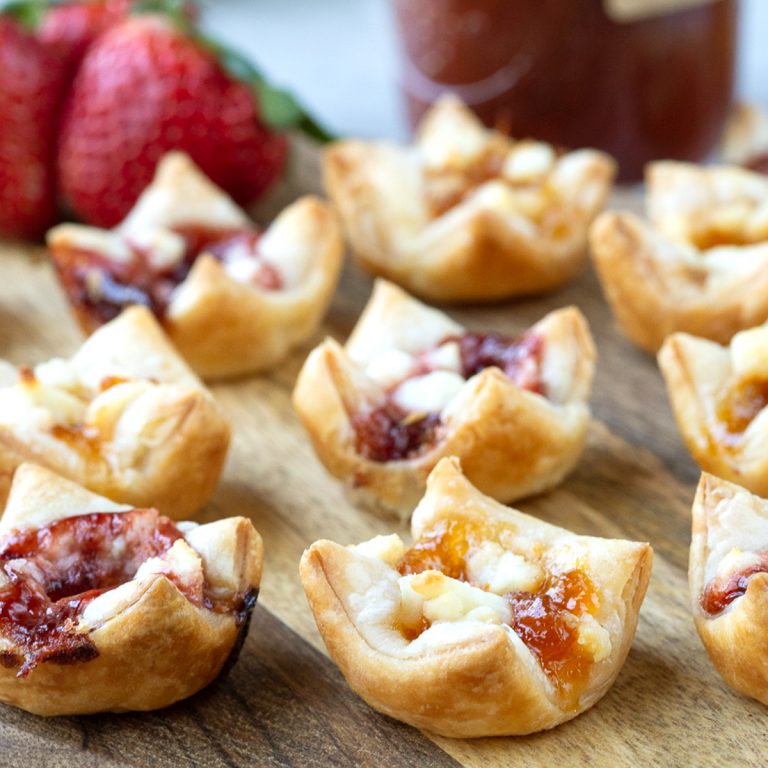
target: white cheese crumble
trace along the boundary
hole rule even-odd
[[[539,564],[526,560],[523,556],[505,550],[496,542],[485,542],[470,553],[467,559],[467,570],[470,580],[476,583],[485,585],[490,591],[500,595],[510,592],[535,592],[544,581],[545,575],[543,568]]]
[[[407,624],[409,619],[423,615],[429,622],[450,621],[479,621],[495,623],[509,623],[512,617],[510,607],[504,598],[448,577],[437,571],[425,571],[419,574],[400,577],[399,582],[401,594],[401,606],[403,622]]]
[[[763,378],[768,378],[768,324],[737,333],[732,339],[730,347],[731,359],[734,372],[741,376],[753,376]]]
[[[465,380],[460,375],[447,371],[434,371],[425,375],[411,378],[403,382],[394,392],[392,396],[395,403],[401,407],[411,412],[422,412],[435,413],[439,412],[452,400],[465,384]]]
[[[366,366],[365,373],[369,378],[384,387],[389,387],[408,377],[415,364],[415,358],[403,351],[396,349],[389,349],[378,355]]]
[[[754,552],[748,552],[734,546],[725,556],[717,567],[716,578],[726,581],[734,574],[747,569],[761,562],[762,559],[760,555]]]
[[[365,542],[352,546],[351,549],[358,554],[364,556],[381,560],[389,565],[394,567],[401,559],[406,551],[405,545],[401,539],[396,533],[389,535],[379,535]]]
[[[540,142],[524,141],[515,145],[509,153],[504,164],[502,174],[506,179],[517,183],[535,181],[547,175],[552,169],[556,161],[556,154],[550,145]]]

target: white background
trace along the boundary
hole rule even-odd
[[[219,37],[246,52],[275,83],[289,87],[318,118],[336,134],[369,137],[405,138],[406,125],[397,87],[397,48],[387,0],[207,0],[204,13],[208,28]],[[768,108],[768,0],[742,0],[742,17],[737,91],[740,97],[760,102]]]

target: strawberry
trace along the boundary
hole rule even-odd
[[[61,73],[53,58],[38,41],[15,20],[7,16],[0,16],[0,234],[33,238],[41,236],[55,219],[55,185],[54,172],[56,117],[60,101]]]
[[[72,78],[88,46],[106,29],[128,16],[131,9],[131,0],[86,0],[81,2],[74,2],[51,6],[43,12],[37,31],[37,37],[47,48],[58,56],[68,81]]]
[[[185,151],[204,172],[243,206],[251,202],[267,189],[283,168],[286,152],[286,138],[262,124],[254,84],[233,78],[223,67],[217,52],[176,21],[156,13],[131,17],[106,30],[88,49],[77,73],[62,122],[58,160],[59,181],[63,196],[74,211],[91,224],[112,227],[125,216],[152,177],[158,160],[171,148]]]

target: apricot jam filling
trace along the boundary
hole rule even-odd
[[[248,283],[267,291],[276,291],[282,288],[282,277],[276,268],[260,258],[258,248],[261,233],[255,229],[221,229],[187,226],[168,230],[184,239],[184,248],[181,258],[166,266],[157,265],[150,248],[139,246],[126,240],[125,244],[131,256],[125,260],[111,259],[102,254],[79,248],[57,249],[53,255],[64,288],[85,323],[94,328],[115,318],[127,306],[137,304],[146,306],[161,320],[165,317],[173,292],[187,277],[198,257],[205,252],[226,265],[234,261],[252,261],[254,269],[249,270]]]
[[[715,411],[715,416],[718,422],[722,427],[727,440],[734,442],[741,438],[746,429],[757,416],[768,404],[768,380],[753,378],[749,378],[740,381],[726,388],[716,404]]]
[[[745,594],[750,578],[758,573],[768,572],[768,551],[760,554],[759,560],[753,564],[732,574],[726,579],[715,577],[706,587],[701,597],[700,603],[703,610],[711,616],[716,616],[735,600]]]
[[[484,334],[468,332],[443,339],[435,348],[425,351],[415,358],[412,370],[407,377],[390,386],[383,401],[372,408],[352,414],[351,421],[355,437],[355,450],[365,458],[377,463],[412,458],[434,445],[441,438],[443,423],[440,414],[423,411],[411,411],[399,405],[395,399],[396,391],[405,381],[428,374],[436,369],[429,361],[431,353],[446,344],[456,343],[459,348],[461,375],[465,380],[490,367],[498,367],[519,388],[546,396],[546,389],[540,373],[545,341],[540,334],[529,331],[517,340],[497,334]]]
[[[583,569],[573,568],[568,570],[545,570],[545,577],[536,590],[508,592],[503,595],[510,609],[510,627],[531,651],[560,695],[567,699],[577,696],[594,660],[580,643],[577,623],[580,617],[597,614],[600,604],[593,582]],[[476,587],[487,589],[486,585],[472,583],[468,575],[467,558],[472,551],[484,541],[498,541],[502,533],[500,526],[479,525],[462,520],[441,520],[406,551],[396,567],[401,576],[421,573],[428,570],[436,570],[448,577],[469,583]],[[397,627],[410,643],[431,625],[422,615],[420,626]]]
[[[426,170],[426,181],[428,188],[429,211],[432,218],[438,218],[459,204],[473,193],[478,187],[487,182],[501,177],[505,159],[505,153],[498,151],[487,151],[474,162],[459,170]]]
[[[102,594],[133,579],[141,564],[166,552],[182,534],[174,523],[152,510],[133,510],[121,513],[94,513],[63,519],[44,527],[28,531],[13,531],[0,538],[0,636],[14,645],[14,651],[0,652],[0,662],[7,666],[21,665],[16,676],[25,677],[41,662],[64,664],[90,660],[99,654],[89,635],[78,628],[80,617],[89,603]]]

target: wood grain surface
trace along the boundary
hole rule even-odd
[[[394,530],[407,537],[407,527],[356,509],[316,460],[290,405],[290,391],[310,344],[269,375],[216,385],[212,388],[235,426],[235,437],[221,487],[199,518],[204,521],[235,514],[249,515],[265,540],[266,560],[260,602],[240,659],[229,675],[186,702],[157,713],[43,719],[0,705],[0,766],[188,766],[444,766],[554,766],[764,766],[767,729],[766,708],[729,690],[712,667],[698,638],[689,612],[686,571],[690,536],[690,508],[698,472],[678,436],[655,361],[632,347],[616,330],[593,274],[589,271],[556,295],[520,303],[450,310],[450,314],[469,328],[518,333],[553,308],[576,303],[590,320],[599,355],[589,444],[574,474],[556,491],[518,504],[522,510],[581,533],[648,540],[655,548],[654,572],[633,648],[613,690],[592,710],[553,731],[528,737],[460,741],[431,737],[374,713],[351,692],[325,654],[299,582],[297,567],[302,550],[318,537],[351,543]],[[20,365],[71,353],[81,341],[42,250],[6,242],[0,245],[0,355]],[[345,339],[369,295],[372,281],[349,264],[326,322],[313,344],[326,334]],[[300,146],[294,175],[260,212],[266,216],[301,191],[318,189],[316,156]],[[620,201],[637,206],[637,193],[628,193]]]

